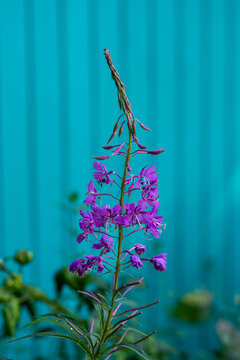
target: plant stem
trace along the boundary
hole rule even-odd
[[[118,73],[112,62],[110,54],[108,50],[104,48],[104,54],[111,72],[112,78],[114,81],[118,91],[118,97],[120,109],[122,109],[127,119],[127,122],[129,134],[129,139],[123,175],[120,190],[121,188],[121,192],[119,204],[121,207],[121,216],[123,211],[123,205],[125,190],[125,183],[127,174],[128,164],[130,160],[131,155],[132,135],[131,123],[132,121],[132,112],[131,105],[127,97],[125,90],[125,85],[121,81]],[[113,292],[110,309],[109,309],[107,318],[103,332],[102,337],[97,350],[95,354],[93,354],[93,360],[99,359],[100,354],[101,350],[107,339],[109,329],[111,322],[116,300],[118,284],[121,267],[121,256],[122,250],[123,232],[123,228],[120,224],[118,227],[119,232],[118,239],[118,250],[114,280]]]
[[[113,289],[113,293],[112,297],[111,306],[109,310],[107,319],[103,333],[96,355],[96,359],[97,359],[99,354],[101,351],[103,345],[104,345],[111,322],[112,316],[114,310],[117,293],[116,291],[118,287],[119,276],[121,268],[121,254],[122,250],[123,232],[123,228],[120,224],[118,227],[119,231],[118,244],[118,252],[116,266],[115,276],[115,280]],[[124,196],[125,184],[127,173],[127,169],[130,158],[132,139],[132,135],[130,129],[129,130],[129,144],[125,163],[124,172],[121,185],[121,193],[119,205],[120,205],[122,209],[121,212],[122,215]]]

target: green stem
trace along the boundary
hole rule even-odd
[[[121,268],[121,263],[120,265],[121,259],[122,246],[123,236],[123,228],[120,224],[118,227],[119,231],[118,242],[118,250],[116,266],[115,275],[115,281],[113,289],[113,293],[112,297],[111,306],[109,310],[107,319],[103,333],[96,355],[96,359],[98,359],[99,354],[106,340],[107,334],[108,331],[111,323],[112,315],[114,310],[116,299],[116,295],[117,295],[116,291],[118,287],[119,276]],[[121,193],[119,205],[120,205],[122,209],[121,212],[122,214],[123,208],[124,195],[126,176],[127,176],[127,169],[130,158],[131,150],[132,139],[132,135],[130,129],[129,130],[129,144],[125,163],[124,172],[122,179],[121,188]]]

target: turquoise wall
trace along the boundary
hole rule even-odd
[[[236,0],[60,0],[0,0],[0,174],[0,256],[7,255],[22,247],[31,248],[35,253],[35,261],[26,273],[28,280],[39,284],[47,291],[51,291],[50,277],[56,268],[72,260],[78,248],[68,230],[73,225],[78,229],[77,219],[67,215],[59,206],[72,190],[84,195],[92,167],[91,155],[99,154],[101,145],[105,145],[119,112],[115,88],[103,55],[103,48],[108,48],[124,83],[136,117],[152,129],[152,133],[140,136],[150,148],[163,147],[166,151],[162,156],[150,158],[144,157],[142,161],[157,165],[160,175],[160,200],[167,227],[160,241],[169,256],[168,272],[160,276],[145,271],[152,298],[166,298],[169,291],[179,294],[203,286],[214,291],[218,300],[231,304],[234,294],[240,291],[240,152],[238,146],[240,138],[240,70],[240,2]],[[81,195],[79,204],[84,200]]]

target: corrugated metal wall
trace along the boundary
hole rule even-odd
[[[149,287],[153,296],[165,296],[166,288],[178,294],[202,285],[214,290],[219,298],[231,303],[234,294],[240,291],[240,152],[238,147],[240,136],[240,70],[240,2],[236,0],[59,0],[0,0],[1,51],[0,60],[0,172],[0,218],[1,256],[10,254],[15,249],[25,247],[33,249],[36,254],[35,261],[27,275],[30,281],[37,282],[50,291],[50,277],[56,267],[68,262],[77,248],[68,232],[72,219],[59,209],[58,203],[65,200],[69,192],[74,190],[83,194],[90,177],[92,162],[90,155],[99,153],[100,146],[105,144],[115,120],[119,113],[115,89],[103,56],[103,48],[108,48],[124,82],[136,116],[154,131],[150,134],[142,134],[143,141],[153,148],[163,147],[166,151],[161,157],[145,160],[154,162],[160,170],[162,211],[168,227],[163,236],[164,249],[169,253],[169,271],[160,279],[159,288],[153,284]],[[152,274],[145,274],[150,282],[160,278]]]

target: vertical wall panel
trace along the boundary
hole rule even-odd
[[[212,75],[211,73],[213,87],[212,88],[212,128],[211,132],[212,136],[211,140],[212,148],[212,161],[211,176],[212,182],[211,187],[212,191],[211,195],[212,201],[212,217],[211,235],[214,240],[210,246],[212,257],[214,262],[213,273],[213,280],[212,287],[218,299],[221,292],[221,270],[222,256],[221,249],[223,236],[222,225],[224,217],[223,214],[223,186],[222,182],[223,172],[223,161],[222,163],[224,149],[223,148],[223,112],[224,96],[223,79],[224,69],[223,64],[224,50],[223,45],[224,29],[223,25],[224,11],[224,1],[214,1],[213,4],[214,10],[212,10]]]
[[[148,111],[153,106],[157,112],[148,118],[148,125],[153,131],[153,133],[147,133],[148,143],[149,147],[153,147],[151,139],[154,135],[154,148],[162,148],[166,151],[157,157],[152,157],[151,162],[156,164],[159,177],[160,214],[164,216],[163,220],[166,224],[166,228],[163,232],[159,241],[155,242],[158,249],[154,249],[159,253],[163,251],[168,253],[168,265],[171,269],[174,265],[175,240],[174,221],[172,214],[174,207],[174,195],[172,191],[167,191],[167,189],[172,189],[174,180],[174,168],[173,164],[174,152],[174,134],[168,130],[173,127],[174,121],[174,81],[175,75],[173,71],[174,61],[174,1],[162,2],[156,1],[158,15],[153,15],[158,24],[151,25],[151,15],[154,11],[148,2],[149,11],[147,15],[147,25],[155,32],[158,31],[158,35],[148,31],[148,56],[149,60],[147,72],[152,78],[156,77],[155,87],[154,91],[157,91],[157,98],[151,89],[151,85],[150,81],[147,89],[148,99]],[[175,277],[174,272],[166,272],[163,277],[156,274],[159,285],[159,297],[163,303],[161,307],[161,312],[164,313],[166,308],[164,303],[164,298],[167,304],[175,293],[174,285]],[[153,59],[156,68],[151,67],[150,58],[155,55],[158,59]],[[157,41],[152,41],[152,37]],[[165,299],[166,295],[170,296]]]
[[[1,256],[7,255],[6,254],[5,232],[6,231],[5,216],[5,192],[4,161],[4,150],[5,152],[4,145],[3,119],[2,96],[2,87],[3,85],[1,81],[0,84],[0,203],[2,204],[0,208],[0,229],[1,246],[0,250]],[[3,78],[2,61],[2,36],[0,36],[0,76],[1,80]],[[2,4],[0,4],[0,14],[2,14]]]
[[[81,206],[84,200],[84,195],[87,190],[87,185],[90,179],[91,161],[91,131],[92,125],[90,124],[88,111],[89,107],[88,98],[89,100],[89,87],[95,85],[89,83],[89,64],[88,15],[88,1],[82,1],[80,2],[76,0],[68,4],[68,25],[69,67],[69,115],[70,137],[70,169],[71,173],[70,180],[70,192],[76,192],[79,196],[73,207]],[[76,243],[76,236],[79,232],[78,220],[80,212],[76,211],[71,216],[70,222],[71,230],[71,237],[67,246],[70,251],[70,255],[69,262],[77,258],[84,250]],[[92,105],[94,108],[94,100]],[[85,139],[84,143],[81,139]]]
[[[236,191],[234,178],[236,171],[236,140],[235,136],[237,119],[236,116],[236,55],[237,37],[236,28],[237,17],[236,8],[236,0],[225,1],[224,6],[224,85],[224,110],[223,114],[224,118],[223,129],[224,138],[223,147],[223,180],[224,202],[223,234],[222,255],[222,262],[223,300],[229,303],[233,302],[233,295],[235,288],[235,277],[237,276],[235,267],[234,256],[236,248],[236,242],[240,240],[235,237],[236,207]]]
[[[40,283],[42,276],[41,250],[40,235],[41,230],[39,220],[39,189],[38,185],[39,181],[38,164],[38,154],[37,115],[36,92],[36,60],[35,37],[35,5],[34,1],[30,2],[24,0],[24,34],[25,56],[25,74],[26,78],[25,82],[26,100],[26,124],[28,175],[28,220],[30,243],[32,249],[36,255],[33,266],[35,270],[32,274],[32,281],[36,281]]]
[[[186,186],[186,88],[185,84],[186,70],[186,45],[185,41],[186,21],[186,6],[185,1],[176,0],[174,3],[174,84],[174,125],[173,129],[174,135],[174,175],[174,182],[172,191],[174,195],[174,206],[172,215],[174,220],[174,240],[175,244],[174,259],[174,263],[173,267],[175,274],[175,285],[174,287],[177,292],[182,292],[186,290],[186,282],[184,269],[186,265],[186,204],[185,200],[187,187]]]
[[[234,229],[236,245],[235,252],[235,270],[236,274],[235,279],[235,294],[239,293],[239,286],[240,278],[239,280],[240,268],[240,263],[239,259],[240,255],[240,220],[239,222],[240,216],[240,153],[238,150],[238,144],[240,144],[240,108],[239,104],[240,94],[240,68],[238,65],[236,68],[236,101],[235,105],[236,109],[236,122],[235,141],[237,145],[236,152],[236,163],[234,184],[235,188],[236,209],[235,220],[235,229]],[[238,36],[236,38],[237,41],[236,46],[236,64],[240,64],[240,42]],[[240,16],[238,16],[236,22],[236,34],[240,34]],[[240,14],[240,3],[237,1],[236,8],[236,14]]]
[[[64,230],[64,225],[60,219],[60,214],[59,203],[63,201],[65,195],[62,189],[62,180],[60,174],[60,163],[64,165],[60,148],[60,135],[58,79],[57,42],[56,29],[57,31],[57,18],[55,1],[47,1],[35,1],[35,8],[34,12],[35,20],[35,38],[34,43],[36,55],[36,73],[37,133],[38,171],[39,201],[39,246],[41,250],[42,282],[45,291],[52,295],[54,289],[53,282],[50,280],[54,271],[59,267],[65,265],[64,257],[60,257],[60,251],[63,241],[61,237]],[[50,256],[46,256],[47,252]]]
[[[212,3],[204,0],[200,2],[199,14],[200,18],[200,27],[199,50],[200,61],[199,84],[199,131],[198,136],[199,156],[196,160],[199,162],[198,199],[198,255],[198,278],[201,283],[208,287],[210,279],[211,263],[212,259],[209,258],[209,249],[211,245],[211,237],[210,228],[212,220],[211,217],[211,208],[212,204],[211,193],[211,169],[212,165],[211,160],[211,119],[212,103],[211,94],[212,84],[211,80],[212,64],[211,58],[212,52],[212,31],[211,23],[212,19],[211,15],[212,11]]]
[[[98,152],[101,144],[100,141],[100,135],[102,130],[100,125],[101,121],[100,116],[100,107],[101,107],[99,94],[100,86],[100,78],[99,67],[100,59],[101,55],[99,47],[99,8],[100,4],[98,0],[94,0],[89,2],[88,3],[87,15],[88,19],[88,61],[89,65],[88,72],[89,89],[88,98],[88,113],[87,113],[90,124],[90,129],[88,146],[89,146],[91,154],[94,154]],[[89,170],[92,169],[90,165]]]
[[[26,220],[28,217],[28,200],[27,147],[26,142],[27,126],[25,102],[25,63],[24,40],[24,7],[22,1],[14,2],[14,8],[10,8],[7,2],[1,2],[1,101],[2,105],[1,116],[1,123],[3,154],[2,158],[3,166],[1,175],[4,186],[3,195],[5,231],[4,235],[5,239],[1,240],[1,244],[5,244],[4,255],[12,255],[15,250],[24,247],[29,247],[29,225]]]
[[[68,28],[68,0],[64,0],[62,1],[56,1],[57,38],[58,82],[58,106],[59,112],[58,114],[60,130],[59,146],[60,164],[60,170],[59,174],[60,180],[60,190],[63,200],[67,201],[70,191],[70,170],[71,166],[70,161],[70,146],[69,111],[69,67]],[[66,244],[70,239],[69,229],[71,223],[70,218],[70,214],[62,212],[61,217],[61,222],[65,228],[61,232],[62,251],[64,251]]]
[[[200,2],[190,0],[186,2],[186,91],[186,102],[187,106],[186,113],[186,150],[185,154],[186,160],[186,221],[186,262],[187,266],[185,267],[186,285],[187,290],[192,290],[193,286],[197,286],[198,274],[198,261],[199,247],[198,243],[199,239],[199,208],[198,204],[199,196],[199,183],[201,179],[199,168],[199,153],[201,150],[201,141],[198,140],[200,121],[200,100],[199,96],[200,70],[200,49],[199,45],[200,25]]]

